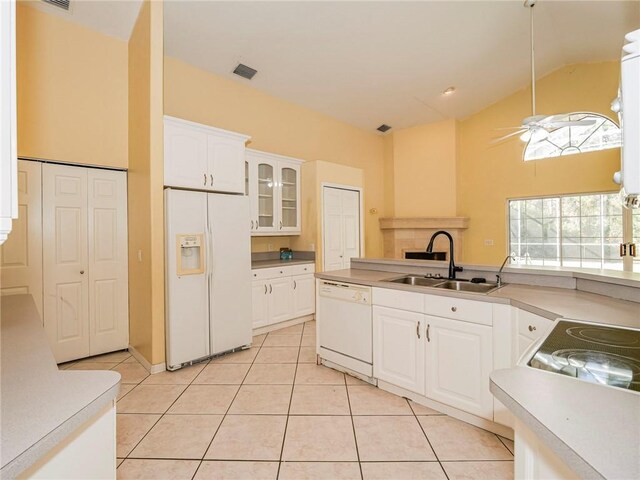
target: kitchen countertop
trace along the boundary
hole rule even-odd
[[[46,338],[34,301],[30,295],[12,295],[1,297],[2,314],[0,327],[1,341],[1,401],[0,405],[1,429],[0,437],[1,465],[0,476],[4,479],[14,478],[37,461],[66,437],[115,399],[120,387],[120,373],[108,371],[59,371]]]
[[[603,386],[523,366],[491,372],[490,388],[495,397],[535,433],[581,478],[640,479],[640,458],[637,453],[640,440],[640,395],[616,388]],[[463,298],[496,303],[509,304],[553,320],[560,317],[636,328],[640,328],[640,307],[638,303],[571,289],[509,284],[489,294],[464,293],[384,282],[404,275],[397,272],[351,269],[316,273],[317,278],[334,281]]]
[[[404,274],[384,271],[351,269],[316,273],[316,277],[321,279],[430,294],[455,297],[487,302],[509,304],[553,320],[559,317],[564,317],[579,320],[611,324],[629,327],[640,328],[640,305],[634,302],[616,299],[602,295],[568,289],[511,284],[507,284],[492,293],[484,294],[461,292],[386,282],[386,280],[400,277]]]
[[[523,366],[491,372],[490,388],[495,397],[507,407],[515,416],[531,430],[582,479],[640,479],[640,457],[637,452],[640,441],[640,395],[614,387],[596,385],[576,379]]]
[[[278,267],[295,265],[306,264],[314,264],[316,260],[310,259],[298,259],[294,258],[290,260],[271,259],[267,260],[262,260],[252,261],[251,266],[252,269],[258,269],[274,267]]]

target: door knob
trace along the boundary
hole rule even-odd
[[[536,330],[536,327],[535,326],[529,325],[528,328],[529,331],[532,332]]]

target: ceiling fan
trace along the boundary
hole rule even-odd
[[[500,128],[515,131],[494,140],[492,143],[498,143],[516,136],[520,136],[521,140],[528,142],[532,141],[537,142],[546,139],[550,133],[559,128],[566,127],[584,127],[596,124],[595,120],[568,120],[569,114],[541,115],[536,114],[535,66],[534,43],[534,15],[533,10],[537,0],[524,0],[524,6],[530,9],[531,72],[531,87],[532,95],[531,99],[532,111],[532,115],[523,119],[520,126]]]

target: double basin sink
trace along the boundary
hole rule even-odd
[[[413,275],[409,275],[387,281],[387,282],[403,284],[415,286],[420,286],[446,290],[451,290],[463,292],[478,293],[487,294],[501,287],[494,283],[474,283],[464,280],[451,280],[439,278],[435,278]]]

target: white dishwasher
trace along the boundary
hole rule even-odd
[[[319,300],[316,311],[318,330],[318,340],[320,357],[369,377],[373,376],[372,361],[372,315],[371,288],[366,286],[321,280],[318,285],[319,291]]]

